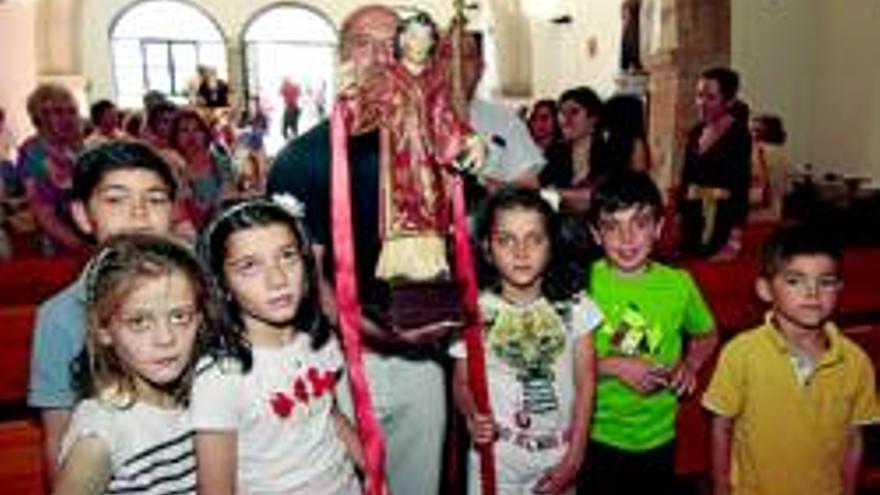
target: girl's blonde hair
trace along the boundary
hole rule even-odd
[[[187,404],[196,359],[201,353],[207,334],[206,329],[211,327],[216,320],[216,312],[213,294],[201,265],[189,248],[175,241],[158,236],[142,234],[123,234],[112,238],[102,246],[90,264],[86,277],[87,305],[87,331],[85,349],[75,365],[75,376],[82,398],[102,397],[126,407],[138,400],[133,373],[124,362],[120,361],[111,347],[101,343],[99,337],[100,329],[108,327],[126,299],[148,279],[164,276],[181,271],[192,285],[197,308],[201,318],[191,359],[179,380],[172,384],[168,390],[179,404]]]

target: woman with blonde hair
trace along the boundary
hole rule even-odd
[[[72,196],[72,178],[75,160],[82,146],[82,135],[81,122],[73,95],[67,88],[57,84],[47,83],[39,85],[27,99],[27,110],[37,132],[20,146],[17,169],[22,179],[29,206],[42,233],[43,250],[45,254],[84,251],[87,245],[85,239],[75,230],[70,211]]]

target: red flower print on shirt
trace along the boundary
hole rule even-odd
[[[329,370],[324,372],[323,375],[315,368],[310,368],[307,372],[307,378],[311,385],[313,393],[315,397],[320,397],[326,392],[330,391],[334,388],[336,381],[336,373]]]
[[[309,399],[309,395],[307,390],[306,383],[301,377],[297,377],[294,383],[293,387],[293,391],[294,397],[298,400],[302,402],[308,403]]]
[[[286,418],[291,414],[296,404],[286,395],[280,392],[274,394],[270,402],[273,410],[278,417]]]
[[[297,404],[308,405],[310,400],[320,398],[326,393],[332,392],[337,382],[337,370],[327,370],[323,372],[314,367],[309,367],[305,373],[305,379],[300,375],[293,379],[291,387],[288,391],[275,392],[269,401],[274,413],[281,418],[288,418],[295,409]]]

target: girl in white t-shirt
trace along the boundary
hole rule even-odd
[[[86,277],[87,331],[83,354],[75,367],[83,399],[77,406],[63,440],[59,460],[60,469],[54,494],[137,493],[141,494],[196,493],[196,475],[193,434],[186,406],[198,343],[208,334],[205,330],[211,323],[210,296],[204,272],[188,248],[166,239],[140,234],[123,234],[108,241],[90,263]]]
[[[585,456],[595,385],[595,359],[592,332],[603,319],[598,309],[582,290],[573,297],[562,271],[565,265],[551,263],[551,255],[555,251],[557,224],[554,212],[537,191],[526,189],[502,189],[489,199],[481,239],[487,267],[483,274],[488,287],[480,295],[479,304],[485,329],[484,350],[491,415],[478,413],[472,393],[464,343],[456,342],[449,351],[456,359],[453,388],[456,406],[464,416],[473,442],[479,447],[494,441],[496,487],[498,495],[530,493],[553,494],[574,493],[577,474]],[[480,469],[476,452],[471,452],[468,494],[480,494]]]
[[[343,375],[343,357],[320,308],[315,262],[300,220],[302,206],[291,196],[271,201],[266,199],[240,200],[226,205],[201,234],[200,251],[225,296],[229,330],[207,359],[199,364],[192,392],[192,414],[196,437],[199,492],[214,495],[236,494],[335,495],[361,494],[352,459],[360,459],[359,444],[351,424],[337,409],[336,392],[345,390],[345,384],[336,384]]]

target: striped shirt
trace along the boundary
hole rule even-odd
[[[113,494],[175,495],[180,494],[194,494],[196,490],[196,467],[194,451],[194,436],[188,411],[183,409],[163,409],[140,402],[126,408],[121,408],[104,401],[88,399],[78,405],[62,445],[62,452],[58,462],[62,463],[77,439],[87,436],[96,436],[108,444],[111,455],[112,474],[106,493]]]

